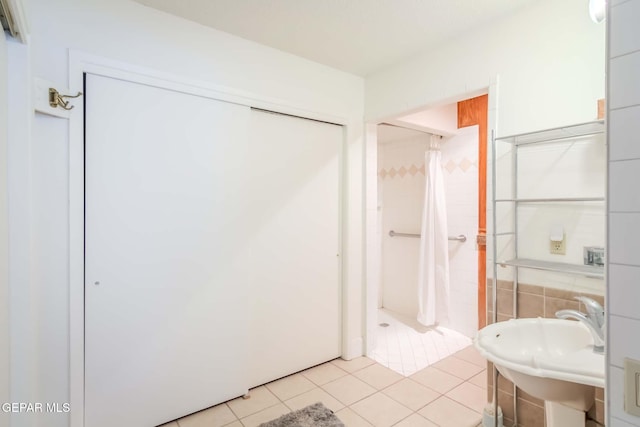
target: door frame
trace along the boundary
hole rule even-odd
[[[486,219],[487,207],[486,203],[487,195],[487,174],[488,132],[488,95],[484,94],[479,96],[457,102],[458,114],[458,129],[478,125],[478,224],[476,240],[476,247],[478,254],[477,274],[478,280],[477,307],[478,329],[484,328],[487,322],[487,300],[486,290],[487,286],[486,273],[486,240],[487,230]]]
[[[339,233],[341,260],[339,269],[341,292],[342,352],[344,356],[353,352],[349,343],[360,338],[349,335],[348,321],[352,315],[348,309],[350,301],[346,268],[346,254],[348,249],[345,236],[349,216],[347,199],[348,192],[348,135],[360,125],[345,117],[307,110],[297,105],[227,87],[105,58],[80,51],[69,49],[69,88],[74,93],[84,90],[84,73],[93,74],[161,88],[213,99],[339,125],[343,126],[343,137],[340,162]],[[84,149],[84,108],[81,99],[74,102],[77,107],[70,112],[69,122],[69,360],[70,407],[70,427],[84,427],[84,337],[85,333],[84,280],[85,265],[84,254],[85,225],[84,214],[84,172],[85,168]]]
[[[382,117],[368,118],[365,123],[365,228],[366,232],[365,239],[365,281],[366,285],[365,294],[365,355],[372,355],[377,343],[377,324],[378,298],[381,281],[380,267],[381,265],[380,252],[375,250],[376,245],[380,244],[377,235],[378,225],[377,208],[378,204],[377,177],[378,146],[377,141],[377,125],[401,116],[413,113],[436,105],[435,103],[429,105],[423,105],[410,110],[398,111]],[[440,100],[437,105],[445,105],[484,95],[488,96],[488,107],[486,129],[486,137],[487,151],[491,138],[491,132],[496,131],[498,126],[497,113],[499,86],[499,76],[495,75],[485,86],[460,94],[455,94]],[[490,174],[492,165],[487,163],[486,175]],[[491,193],[486,182],[485,187],[487,195]],[[485,305],[488,303],[485,295]]]

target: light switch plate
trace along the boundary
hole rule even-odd
[[[636,396],[636,405],[640,407],[640,373],[636,373],[635,376]]]
[[[624,408],[626,412],[632,415],[640,417],[640,361],[626,358],[624,360],[624,380],[625,384],[624,403]]]

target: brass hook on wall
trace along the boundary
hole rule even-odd
[[[69,106],[69,101],[64,98],[77,98],[83,94],[79,91],[78,94],[74,96],[70,95],[61,95],[57,90],[53,88],[49,88],[49,105],[54,108],[60,107],[66,110],[70,110],[74,108],[74,105]]]

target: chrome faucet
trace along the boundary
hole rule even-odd
[[[604,309],[599,303],[592,299],[584,296],[574,297],[584,304],[586,308],[587,314],[581,312],[576,310],[565,309],[556,312],[556,317],[563,319],[572,318],[576,319],[584,324],[588,327],[592,334],[594,342],[594,352],[599,353],[604,353],[604,347],[605,343],[604,336],[604,328],[605,320]]]

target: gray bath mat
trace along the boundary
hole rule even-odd
[[[325,407],[322,403],[319,402],[301,409],[284,415],[274,420],[260,424],[260,427],[346,427],[334,414],[331,410]]]

